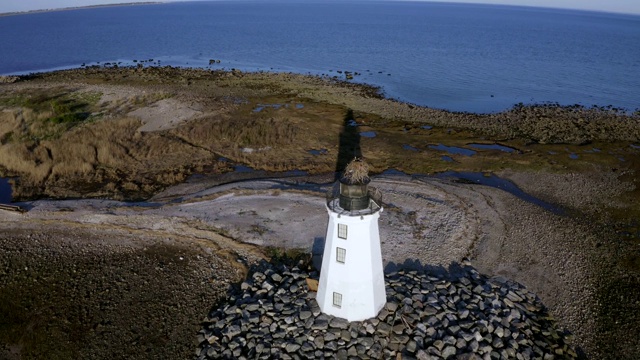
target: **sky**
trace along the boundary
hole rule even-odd
[[[601,11],[632,14],[636,14],[640,15],[640,0],[438,0],[442,2],[458,2],[475,3],[516,5],[561,8]],[[142,2],[145,0],[35,0],[0,0],[0,13],[25,11],[58,8],[85,6],[91,5],[136,2]],[[174,1],[186,1],[184,0],[171,0]]]

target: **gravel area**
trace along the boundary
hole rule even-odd
[[[617,199],[626,192],[633,191],[637,185],[633,182],[618,180],[625,173],[617,172],[567,173],[560,174],[546,173],[537,173],[502,171],[499,175],[512,181],[520,186],[524,191],[537,197],[568,208],[578,209],[591,214],[598,214],[604,206],[614,208],[622,206]],[[536,181],[531,181],[534,177]]]
[[[194,337],[204,316],[215,301],[224,297],[230,283],[237,281],[244,275],[241,267],[236,266],[212,247],[168,237],[157,238],[139,233],[130,234],[42,223],[29,229],[8,229],[5,222],[0,234],[0,317],[2,325],[0,336],[0,359],[114,359],[118,358],[157,359],[185,359],[192,356]]]
[[[590,230],[568,217],[555,214],[494,188],[423,177],[378,176],[370,184],[383,191],[385,207],[379,222],[386,273],[404,269],[428,269],[434,275],[446,274],[451,266],[458,266],[466,260],[483,275],[502,277],[519,283],[538,296],[561,327],[576,335],[573,345],[589,354],[597,354],[595,305],[597,301],[594,285],[596,275],[588,257],[595,253],[597,239]],[[27,203],[31,210],[24,215],[2,212],[5,234],[12,234],[14,228],[26,233],[31,228],[59,230],[43,235],[44,253],[57,251],[60,234],[83,234],[62,243],[70,245],[68,252],[82,257],[95,246],[104,253],[118,254],[118,249],[125,249],[128,257],[148,262],[128,264],[128,275],[157,271],[157,261],[144,256],[148,238],[178,249],[193,242],[198,246],[211,246],[217,250],[212,253],[191,249],[190,255],[206,256],[187,262],[197,267],[188,269],[191,278],[173,274],[165,278],[160,277],[152,288],[161,288],[166,281],[174,286],[194,286],[194,273],[201,286],[204,279],[225,279],[225,284],[239,277],[227,275],[238,258],[254,263],[262,257],[255,247],[275,246],[321,254],[326,223],[323,186],[308,186],[286,178],[282,181],[267,180],[233,183],[185,194],[169,202],[130,204],[105,200],[36,201]],[[222,287],[216,287],[207,295],[198,296],[199,309],[180,304],[181,309],[189,308],[191,321],[198,322],[197,311],[206,311],[222,294]],[[207,261],[222,267],[222,275],[210,269]],[[158,306],[165,308],[172,297],[158,299]],[[4,279],[18,278],[19,271],[14,269]],[[113,261],[101,260],[99,267],[110,267]],[[104,286],[118,288],[117,277]],[[16,253],[6,239],[3,246]],[[215,254],[232,254],[225,259]],[[123,236],[117,243],[104,239],[117,239]],[[174,258],[176,267],[183,262]]]

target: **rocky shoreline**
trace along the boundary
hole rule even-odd
[[[363,321],[351,322],[322,313],[315,299],[315,292],[309,290],[309,280],[319,275],[314,272],[309,273],[296,266],[276,265],[263,262],[254,267],[247,278],[218,309],[211,312],[198,336],[199,346],[196,352],[197,359],[401,359],[576,359],[579,351],[570,345],[571,336],[559,328],[539,299],[520,284],[499,277],[489,278],[476,271],[467,260],[460,265],[452,265],[448,274],[431,274],[427,271],[400,271],[386,274],[387,302],[377,317]]]

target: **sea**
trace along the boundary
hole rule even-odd
[[[633,112],[640,107],[640,16],[597,12],[526,7],[407,1],[360,1],[245,0],[185,2],[90,8],[0,16],[0,74],[11,75],[106,64],[189,67],[301,73],[345,79],[345,71],[353,74],[353,81],[379,86],[386,97],[423,106],[465,112],[490,113],[506,110],[519,103],[597,106],[611,106]]]

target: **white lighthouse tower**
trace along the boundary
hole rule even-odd
[[[359,321],[375,317],[386,303],[386,297],[378,222],[379,215],[382,211],[381,194],[377,189],[369,188],[368,167],[365,162],[356,159],[346,167],[345,174],[339,181],[339,193],[328,196],[326,205],[329,217],[318,290],[316,298],[322,312],[351,321]]]

